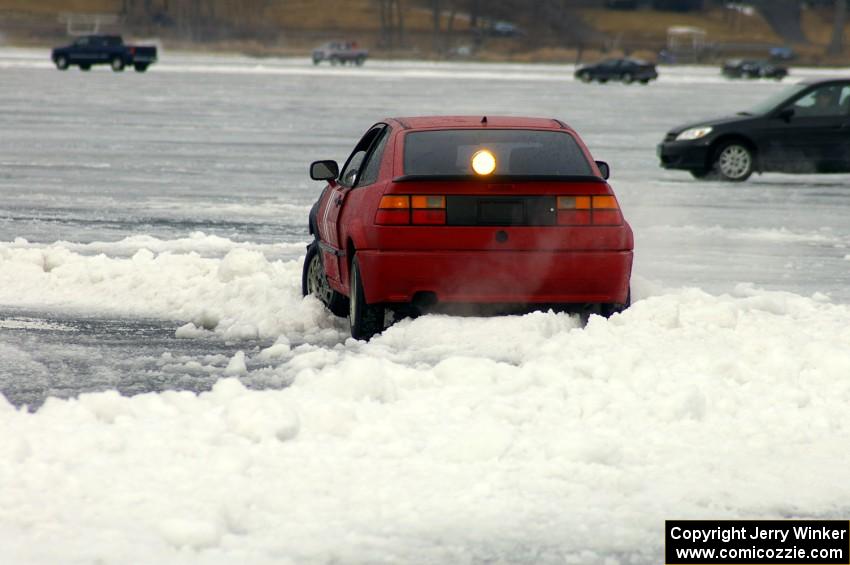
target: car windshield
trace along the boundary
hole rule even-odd
[[[406,175],[417,176],[473,176],[472,158],[479,151],[486,150],[493,154],[496,162],[493,175],[524,176],[588,176],[593,174],[590,164],[573,136],[566,132],[531,130],[466,129],[412,132],[405,136],[404,169]]]
[[[789,87],[775,94],[744,113],[754,115],[763,115],[773,110],[781,103],[793,97],[810,86],[806,84],[798,84]]]

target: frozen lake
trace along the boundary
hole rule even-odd
[[[746,109],[799,78],[837,74],[822,70],[795,70],[782,84],[727,81],[712,67],[661,68],[661,80],[648,86],[583,85],[566,65],[440,64],[371,61],[362,68],[313,67],[308,61],[169,54],[147,73],[56,71],[42,51],[7,49],[0,51],[0,389],[0,426],[9,431],[0,440],[0,538],[19,563],[126,561],[144,546],[154,562],[444,562],[659,563],[664,518],[847,517],[850,491],[842,477],[850,438],[850,175],[756,175],[744,185],[701,181],[659,168],[654,148],[671,126]],[[322,185],[307,178],[308,162],[325,157],[342,161],[361,134],[380,117],[429,114],[499,114],[556,117],[576,128],[597,158],[611,164],[613,185],[636,236],[635,307],[613,320],[594,319],[584,328],[569,316],[545,313],[491,320],[429,316],[401,323],[368,344],[346,340],[346,325],[300,295],[300,259],[307,241],[306,216]],[[53,547],[35,543],[50,534]]]

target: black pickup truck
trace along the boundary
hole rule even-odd
[[[157,61],[157,48],[153,46],[143,46],[125,45],[121,36],[115,35],[89,35],[78,38],[70,45],[53,49],[51,57],[58,70],[65,70],[72,65],[78,65],[81,70],[88,71],[92,65],[107,64],[116,72],[121,71],[127,66],[131,66],[138,72],[144,72],[149,65]]]

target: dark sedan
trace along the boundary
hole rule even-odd
[[[596,80],[600,83],[605,83],[612,79],[628,84],[637,81],[643,84],[648,84],[650,80],[657,79],[658,75],[655,65],[648,62],[636,59],[609,59],[593,65],[582,66],[575,71],[575,77],[583,82],[588,83]]]
[[[788,75],[788,69],[784,66],[772,63],[751,60],[735,59],[726,61],[721,70],[722,74],[728,78],[748,78],[752,79],[763,78],[769,78],[777,80],[781,80]]]
[[[786,89],[749,111],[741,112],[734,116],[701,121],[677,127],[669,131],[658,149],[662,168],[688,170],[696,179],[713,176],[726,181],[745,181],[753,172],[824,173],[850,172],[850,78],[804,81]]]

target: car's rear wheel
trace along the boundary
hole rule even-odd
[[[590,83],[592,81],[592,77],[590,73],[591,72],[584,71],[579,74],[579,78],[582,82],[586,83]]]
[[[69,68],[69,62],[66,56],[60,56],[55,59],[55,64],[57,69],[65,71]]]
[[[648,85],[650,81],[650,79],[641,79],[640,82],[643,85]]]
[[[364,64],[365,60],[365,58],[361,56],[360,56],[356,58],[355,63],[357,66],[361,66]]]
[[[630,73],[624,73],[622,76],[622,82],[625,84],[631,84],[634,80],[634,76]]]
[[[350,271],[349,323],[352,337],[359,340],[368,340],[383,330],[384,323],[385,309],[383,305],[371,305],[366,302],[365,295],[358,258],[354,256]]]
[[[714,169],[722,180],[733,182],[742,182],[748,179],[753,172],[754,164],[754,155],[752,150],[741,142],[734,141],[723,144],[719,147],[716,153],[716,157],[714,163]]]
[[[302,296],[312,295],[319,299],[333,314],[339,317],[345,317],[349,311],[346,297],[333,289],[328,283],[323,264],[318,241],[315,241],[308,246],[302,270]]]
[[[119,72],[124,70],[124,63],[122,59],[118,57],[116,57],[111,60],[110,65],[114,72]]]
[[[80,64],[79,67],[81,71],[89,71],[91,67],[91,65],[89,64]]]
[[[625,303],[622,304],[612,303],[601,304],[599,309],[600,315],[609,318],[615,314],[623,312],[631,306],[631,291],[629,288]]]

